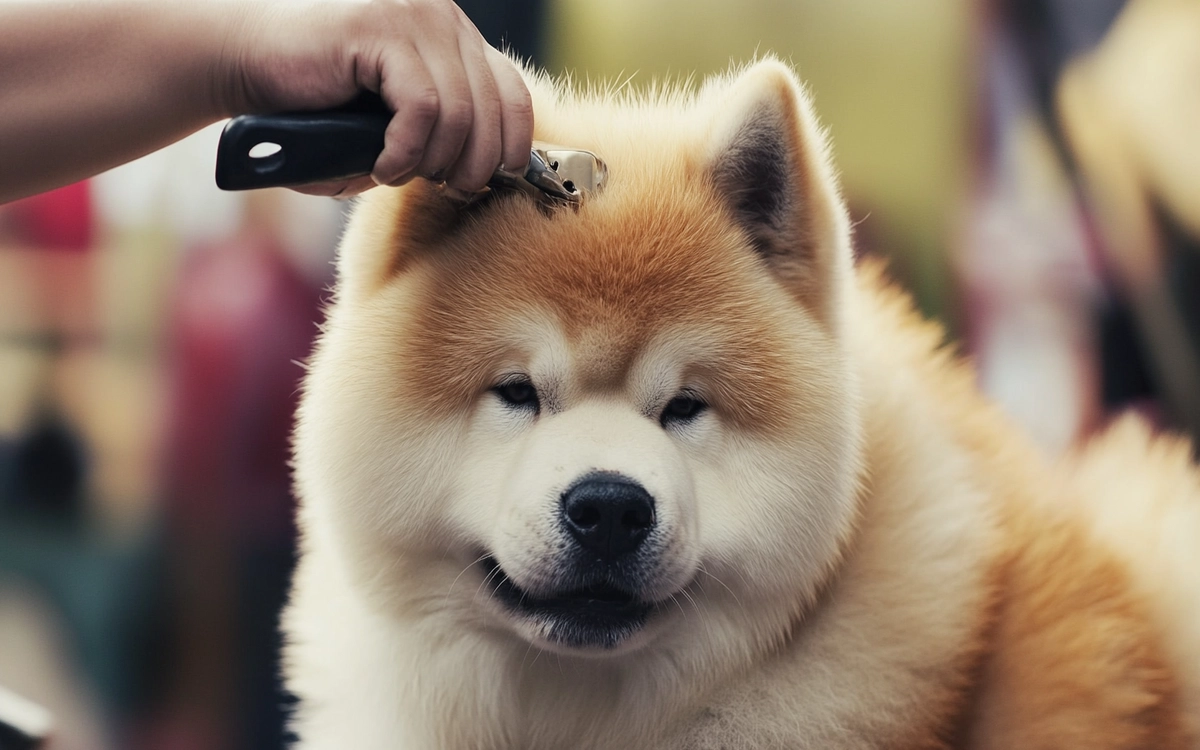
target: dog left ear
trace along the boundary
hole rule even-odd
[[[799,300],[827,324],[833,324],[838,289],[848,275],[851,259],[848,220],[828,158],[827,142],[816,121],[807,98],[791,71],[778,61],[770,60],[753,65],[722,91],[711,92],[720,107],[709,142],[708,167],[715,188],[763,262]]]

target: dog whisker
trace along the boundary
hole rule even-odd
[[[711,637],[711,628],[708,619],[704,617],[703,613],[695,599],[686,589],[681,589],[679,593],[686,597],[696,611],[699,619],[704,625],[706,633]]]
[[[466,572],[486,558],[488,554],[484,553],[470,563],[457,575],[448,588],[443,605],[444,608],[448,603],[454,587],[458,581]]]
[[[529,654],[533,647],[533,643],[534,642],[530,641],[523,655],[520,670],[524,672],[525,666],[525,662]],[[536,663],[537,656],[535,655],[534,663]],[[532,667],[532,663],[530,666]]]
[[[743,607],[742,603],[734,591],[724,582],[716,576],[706,570],[702,562],[699,567],[699,571],[710,578],[711,578],[727,590],[734,599],[739,607]]]
[[[480,584],[472,599],[472,603],[477,602],[478,596],[485,586],[496,576],[502,571],[497,567],[489,571]],[[495,593],[495,589],[488,593],[490,595]]]
[[[679,609],[683,618],[684,618],[685,622],[687,618],[686,611],[681,604],[678,599],[678,594],[670,596],[670,599]]]

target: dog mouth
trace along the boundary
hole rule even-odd
[[[643,601],[635,594],[612,584],[602,582],[558,592],[550,596],[534,596],[516,585],[493,557],[489,556],[480,561],[484,575],[493,596],[514,614],[537,622],[542,625],[547,640],[566,647],[584,649],[611,649],[619,645],[643,627],[654,605]]]

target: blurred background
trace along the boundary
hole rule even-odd
[[[287,699],[278,685],[275,625],[294,555],[286,444],[298,379],[320,317],[345,204],[281,191],[235,194],[217,192],[211,177],[219,124],[147,158],[78,185],[0,207],[0,685],[49,707],[58,719],[58,750],[266,750],[283,747]],[[633,87],[664,78],[701,77],[769,51],[793,63],[808,83],[833,140],[862,253],[881,257],[976,363],[980,383],[1053,455],[1067,450],[1119,411],[1138,408],[1163,426],[1200,435],[1200,5],[1185,0],[660,0],[462,0],[488,39],[580,80],[631,77]]]

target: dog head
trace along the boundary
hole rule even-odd
[[[497,194],[464,210],[424,183],[373,191],[360,202],[340,251],[338,296],[307,377],[296,440],[297,478],[308,545],[325,544],[346,562],[364,596],[378,607],[565,653],[614,657],[651,645],[712,639],[763,644],[781,637],[812,602],[836,566],[855,517],[859,453],[857,397],[840,336],[842,302],[850,280],[849,230],[820,133],[804,93],[785,66],[767,61],[708,85],[698,94],[578,94],[532,79],[539,139],[594,150],[610,165],[609,184],[577,210],[542,211],[525,196]]]

